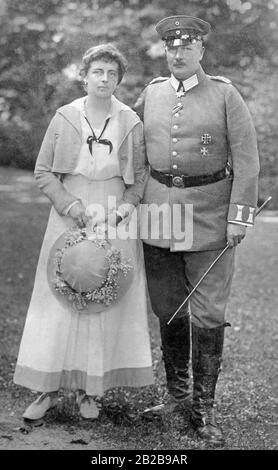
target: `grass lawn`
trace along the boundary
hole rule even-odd
[[[154,449],[207,449],[205,445],[196,439],[186,417],[178,413],[170,416],[147,418],[137,412],[160,402],[165,392],[165,378],[162,364],[157,320],[150,314],[150,325],[156,385],[139,390],[112,390],[105,395],[99,420],[92,423],[82,421],[78,416],[72,395],[55,411],[51,411],[41,427],[33,427],[22,433],[21,415],[25,407],[34,397],[31,392],[13,384],[12,378],[26,313],[31,294],[39,252],[47,221],[50,205],[35,187],[31,173],[19,170],[0,168],[0,212],[1,216],[0,233],[1,244],[0,295],[1,300],[0,321],[0,414],[2,429],[0,437],[0,448],[11,449],[27,448],[32,449]],[[248,232],[248,240],[242,244],[238,250],[236,272],[227,317],[232,326],[226,329],[223,369],[217,388],[217,408],[221,415],[220,422],[227,439],[225,449],[277,449],[277,378],[277,347],[278,333],[277,322],[278,300],[277,292],[278,262],[278,222],[271,213],[264,213],[258,217],[255,229]]]

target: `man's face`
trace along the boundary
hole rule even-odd
[[[179,80],[184,80],[195,74],[199,67],[200,62],[203,56],[204,50],[201,40],[194,43],[189,43],[188,45],[176,46],[166,46],[165,50],[169,69],[172,74]]]
[[[115,90],[117,86],[119,74],[118,69],[118,64],[115,62],[108,62],[101,60],[97,60],[92,62],[85,78],[87,79],[87,87],[88,93],[100,98],[105,98],[110,97]]]

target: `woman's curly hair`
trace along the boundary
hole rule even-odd
[[[84,79],[88,72],[92,62],[102,60],[106,62],[116,62],[118,65],[118,84],[120,83],[127,69],[127,62],[125,58],[115,46],[111,44],[102,44],[90,48],[83,54],[80,70],[80,76]]]

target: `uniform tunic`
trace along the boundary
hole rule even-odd
[[[169,187],[150,176],[146,185],[141,213],[141,236],[145,243],[145,263],[149,289],[153,310],[162,323],[167,322],[226,244],[227,221],[252,227],[257,203],[257,190],[259,163],[255,131],[249,111],[240,95],[226,78],[207,76],[200,66],[196,74],[183,82],[185,89],[184,95],[177,92],[179,82],[173,77],[154,80],[144,91],[134,107],[143,121],[148,161],[154,170],[177,176],[210,175],[226,167],[228,162],[233,169],[234,176],[209,184],[184,188],[173,186]],[[225,323],[225,311],[231,287],[234,265],[234,249],[229,249],[222,257],[193,294],[190,301],[191,319],[198,327],[214,328]],[[179,314],[184,315],[188,307],[186,304]]]
[[[213,173],[224,168],[229,160],[234,173],[233,181],[229,178],[207,185],[185,188],[168,187],[150,177],[146,185],[143,203],[160,205],[164,204],[166,225],[164,232],[157,237],[152,236],[146,213],[146,206],[142,214],[142,237],[146,243],[162,247],[168,247],[172,250],[191,251],[216,250],[224,247],[226,243],[226,231],[227,221],[253,226],[257,199],[257,187],[259,163],[255,131],[250,114],[239,93],[227,79],[207,76],[201,67],[194,76],[189,79],[190,86],[183,96],[178,97],[173,84],[174,77],[155,82],[147,87],[135,106],[141,113],[144,120],[144,128],[148,161],[153,169],[179,176],[183,175],[194,176]],[[188,235],[184,244],[178,244],[174,232],[173,205],[187,205],[189,216],[183,214],[178,228],[191,230],[190,208],[193,208],[193,236]],[[157,227],[158,221],[153,214],[152,225]]]

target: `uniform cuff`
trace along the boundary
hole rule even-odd
[[[237,224],[241,224],[247,226],[253,226],[256,212],[256,208],[251,206],[240,204],[231,203],[229,207],[228,218],[228,222]]]

